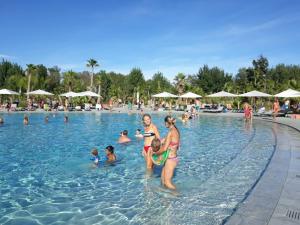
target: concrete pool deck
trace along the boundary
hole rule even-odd
[[[249,195],[238,207],[235,213],[230,217],[225,225],[293,225],[300,224],[300,121],[287,118],[278,118],[274,121],[270,118],[255,118],[255,120],[261,120],[271,122],[273,122],[273,129],[275,137],[275,146],[276,148],[273,156],[263,175]],[[296,129],[295,132],[280,128],[285,125]]]

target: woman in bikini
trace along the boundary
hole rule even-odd
[[[145,130],[144,137],[144,147],[142,153],[145,159],[147,169],[152,169],[153,167],[153,163],[151,159],[150,151],[149,150],[151,147],[151,143],[154,138],[160,138],[160,135],[158,130],[156,126],[152,123],[151,116],[148,114],[144,114],[142,118],[144,125],[144,132]]]
[[[155,153],[151,151],[151,154],[161,154],[164,152],[169,150],[169,154],[161,173],[161,181],[164,186],[175,191],[176,187],[172,182],[172,180],[174,173],[174,171],[178,163],[177,151],[179,147],[180,139],[180,135],[179,131],[175,125],[175,119],[170,116],[166,116],[164,122],[165,120],[165,125],[169,130],[168,134],[164,140],[163,145],[159,151]]]

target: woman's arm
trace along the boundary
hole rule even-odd
[[[156,126],[153,126],[153,130],[155,134],[155,137],[159,139],[160,139],[160,134]]]
[[[171,141],[171,132],[169,131],[166,138],[165,139],[164,143],[158,152],[152,154],[157,154],[157,155],[161,154],[168,149],[169,146]]]

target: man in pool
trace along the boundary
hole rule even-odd
[[[155,138],[159,139],[160,137],[159,131],[158,130],[156,126],[152,123],[151,116],[148,114],[144,114],[142,118],[144,126],[144,132],[145,130],[144,137],[144,147],[142,153],[143,157],[144,156],[146,164],[146,168],[149,170],[152,170],[153,166],[153,162],[152,161],[150,152],[151,144],[152,140]]]
[[[29,124],[29,120],[28,116],[24,116],[23,123],[24,125],[28,125]]]
[[[4,120],[1,116],[0,119],[0,124],[4,124]]]
[[[110,145],[111,146],[107,146],[105,150],[106,151],[106,155],[107,159],[106,162],[111,163],[115,161],[116,161],[116,155],[114,153],[114,147]]]
[[[128,132],[129,131],[125,130],[124,131],[120,133],[120,137],[119,138],[118,143],[127,143],[131,141],[130,137],[129,139],[128,136]]]
[[[64,116],[64,123],[68,123],[69,121],[69,120],[68,116]]]
[[[92,149],[91,153],[93,157],[91,159],[92,163],[93,161],[93,166],[96,167],[99,165],[100,158],[98,154],[98,150],[95,148],[93,149]]]

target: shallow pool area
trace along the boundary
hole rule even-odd
[[[27,127],[22,124],[23,114],[4,114],[5,124],[0,127],[0,224],[152,224],[222,224],[234,211],[240,202],[244,200],[262,174],[274,152],[275,137],[270,123],[254,121],[252,125],[246,123],[240,118],[205,116],[191,120],[185,125],[178,120],[176,124],[181,132],[181,146],[178,152],[180,161],[173,181],[179,189],[175,192],[169,191],[160,186],[160,168],[156,168],[151,176],[146,173],[144,160],[141,154],[144,141],[135,139],[134,133],[137,128],[143,128],[140,115],[88,113],[69,113],[69,123],[63,123],[63,113],[49,114],[49,123],[44,123],[45,112],[29,114],[30,123]],[[99,168],[91,169],[90,152],[94,146],[100,150],[101,160],[105,161],[104,148],[108,145],[114,145],[118,160],[116,164],[109,166],[102,163]],[[128,129],[132,143],[127,145],[116,144],[120,130]],[[163,123],[164,115],[153,115],[153,120],[163,137],[168,132]]]

